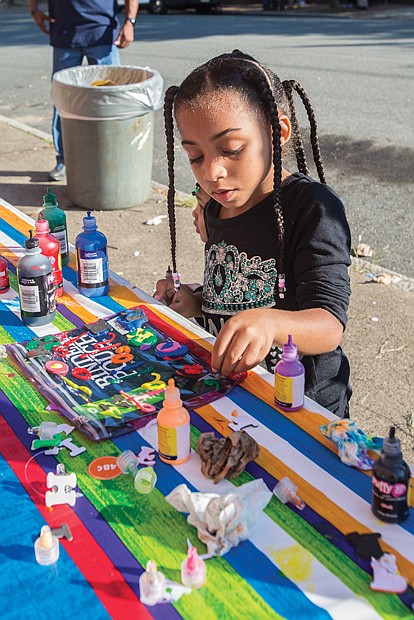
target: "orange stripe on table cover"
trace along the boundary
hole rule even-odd
[[[0,452],[16,475],[42,516],[52,529],[63,522],[67,523],[77,544],[62,539],[62,543],[66,551],[92,588],[96,595],[110,615],[113,620],[123,620],[127,618],[136,618],[140,620],[151,620],[152,616],[140,602],[138,598],[121,574],[95,540],[69,505],[59,505],[51,511],[46,506],[41,504],[40,497],[36,495],[26,480],[25,471],[25,465],[31,456],[4,419],[0,416]],[[31,474],[35,480],[47,477],[41,467],[33,460],[30,467]],[[99,584],[94,589],[94,583]]]
[[[300,495],[304,502],[329,522],[333,524],[342,534],[346,535],[354,531],[361,533],[372,533],[370,529],[349,515],[321,492],[310,484],[270,452],[267,448],[260,446],[260,452],[255,462],[279,481],[285,475],[300,489]],[[228,426],[228,420],[214,409],[214,405],[205,405],[197,409],[197,413],[216,430],[225,437],[232,433]],[[409,580],[414,580],[414,565],[381,539],[382,549],[395,555],[401,573]]]

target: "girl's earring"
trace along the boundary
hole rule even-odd
[[[285,274],[279,274],[278,277],[278,286],[279,298],[284,300],[286,288],[285,285]]]

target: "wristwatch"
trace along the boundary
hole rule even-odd
[[[129,21],[135,28],[136,22],[136,18],[131,17],[127,17],[126,16],[125,21]]]

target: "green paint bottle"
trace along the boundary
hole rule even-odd
[[[56,200],[56,196],[52,193],[49,186],[47,193],[44,197],[43,208],[40,213],[43,213],[43,218],[49,222],[50,233],[58,239],[60,246],[62,265],[67,265],[69,258],[69,251],[67,231],[66,214],[62,209],[58,208],[58,204]]]

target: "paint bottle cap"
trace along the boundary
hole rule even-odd
[[[46,207],[51,207],[58,206],[57,199],[56,201],[56,196],[51,192],[51,188],[49,186],[47,189],[47,194],[44,196],[43,201],[43,206]]]
[[[402,454],[401,450],[400,441],[395,435],[395,426],[391,426],[389,432],[389,436],[384,438],[383,442],[382,455],[393,459],[398,460],[402,458]]]
[[[178,407],[182,405],[182,401],[180,398],[180,393],[179,389],[175,385],[174,379],[170,378],[168,381],[168,385],[164,393],[164,404],[171,407]]]
[[[45,234],[50,232],[49,221],[43,218],[43,214],[41,211],[39,214],[39,219],[35,222],[35,226],[36,232],[37,233]]]
[[[293,341],[292,335],[289,334],[287,343],[283,345],[283,359],[286,360],[292,360],[294,361],[299,359],[297,348]]]
[[[25,248],[30,250],[39,247],[39,242],[37,238],[33,236],[33,230],[29,230],[29,237],[24,243]]]
[[[93,216],[91,216],[91,211],[87,211],[87,215],[83,219],[83,230],[86,232],[90,231],[94,231],[97,229],[96,218]]]
[[[197,550],[195,547],[191,546],[188,550],[187,563],[186,562],[187,570],[190,572],[195,572],[199,570],[202,563],[202,560],[199,558]]]

